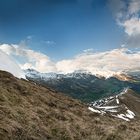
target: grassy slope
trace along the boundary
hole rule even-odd
[[[47,139],[56,140],[115,140],[119,140],[123,139],[127,140],[135,140],[140,139],[140,133],[139,135],[140,127],[140,121],[133,121],[129,123],[121,120],[112,118],[108,116],[100,116],[99,114],[93,113],[88,110],[86,105],[78,101],[55,92],[49,89],[36,85],[33,83],[24,80],[20,80],[14,77],[10,74],[6,72],[0,71],[0,140],[49,140]]]

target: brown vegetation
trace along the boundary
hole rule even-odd
[[[16,78],[10,74],[4,71],[0,71],[0,140],[61,140],[140,140],[140,120],[135,120],[131,122],[125,122],[125,121],[107,116],[103,116],[92,112],[88,110],[87,106],[79,101],[63,95],[54,91],[40,86],[25,80],[21,80]]]

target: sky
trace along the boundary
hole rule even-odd
[[[101,72],[102,68],[105,71],[123,71],[129,68],[123,67],[124,62],[120,59],[123,59],[127,61],[132,60],[139,61],[140,33],[140,0],[11,0],[13,1],[5,0],[0,0],[0,49],[15,60],[18,65],[23,69],[29,68],[33,68],[41,72],[59,72],[57,71],[70,72],[80,69],[85,69],[93,72]],[[117,70],[119,66],[121,69]],[[136,69],[136,66],[132,67]]]
[[[45,53],[51,57],[55,60],[59,60],[69,58],[87,49],[92,48],[97,51],[102,51],[107,50],[113,48],[119,47],[122,40],[122,32],[121,28],[117,26],[115,21],[113,18],[107,2],[106,0],[11,0],[13,1],[5,0],[0,0],[0,42],[2,43],[17,44],[24,40],[28,42],[27,44],[29,48]]]

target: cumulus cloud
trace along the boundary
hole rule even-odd
[[[21,68],[25,69],[26,68],[32,68],[42,72],[49,72],[56,71],[55,64],[52,62],[48,56],[42,53],[34,51],[33,50],[22,47],[20,45],[10,44],[12,45],[6,44],[2,44],[1,46],[0,44],[0,49],[6,53],[6,54],[18,57],[21,58],[19,59],[26,62],[24,63],[19,62]]]
[[[136,70],[140,69],[140,52],[132,52],[129,50],[125,48],[121,48],[123,49],[115,49],[110,51],[94,53],[84,53],[75,57],[74,59],[68,60],[63,60],[57,63],[56,66],[58,71],[62,71],[66,73],[68,72],[72,72],[76,70],[85,70],[90,72],[93,74],[99,74],[103,76],[107,76],[112,75],[116,73],[120,73],[125,71]]]
[[[127,20],[121,25],[125,27],[125,32],[130,36],[135,36],[140,35],[140,19],[138,17],[134,17],[132,18]]]
[[[140,48],[140,42],[137,40],[140,40],[140,10],[140,0],[109,0],[109,4],[115,17],[118,24],[119,25],[124,28],[125,33],[128,35],[127,41],[131,44],[126,43],[128,44],[128,47],[135,47],[139,46]],[[135,43],[133,44],[134,41],[131,39],[134,39],[138,44]]]
[[[66,73],[70,73],[78,70],[82,70],[90,72],[95,75],[97,74],[107,77],[105,76],[110,76],[114,74],[123,72],[127,71],[140,70],[140,53],[139,51],[133,52],[125,48],[116,49],[108,51],[102,52],[94,52],[93,50],[89,52],[90,51],[85,51],[81,54],[78,55],[71,59],[63,60],[56,62],[57,63],[52,62],[50,58],[44,54],[28,49],[22,48],[17,45],[13,45],[3,44],[4,45],[0,45],[0,49],[7,53],[8,55],[24,57],[25,60],[26,58],[26,63],[20,63],[19,61],[19,66],[24,69],[31,68],[38,70],[36,71],[45,72],[49,72]]]
[[[11,73],[15,76],[19,78],[25,78],[23,73],[19,66],[16,64],[12,58],[0,50],[0,70],[2,70],[7,71]]]
[[[140,1],[138,0],[131,0],[128,6],[129,13],[132,14],[137,14],[140,10]]]

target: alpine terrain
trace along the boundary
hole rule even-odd
[[[130,88],[135,91],[139,93],[140,93],[140,79],[138,73],[132,73],[124,74],[112,75],[111,77],[107,77],[107,78],[100,75],[94,75],[89,72],[85,71],[76,71],[72,73],[65,74],[49,73],[44,73],[36,72],[38,71],[31,69],[27,69],[29,70],[25,70],[25,74],[27,79],[31,81],[33,81],[44,86],[49,87],[57,91],[62,92],[67,95],[85,102],[87,103],[110,96],[119,94],[120,92],[126,88]]]
[[[140,140],[140,0],[0,0],[0,140]]]
[[[121,93],[111,97],[105,98],[89,104],[82,103],[82,102],[67,96],[63,94],[51,89],[23,79],[19,79],[15,77],[11,74],[4,71],[0,71],[0,136],[1,140],[9,140],[7,139],[16,140],[68,140],[131,140],[136,140],[140,139],[140,113],[139,109],[140,103],[140,95],[128,88],[124,89]]]

